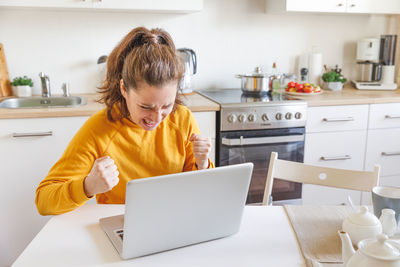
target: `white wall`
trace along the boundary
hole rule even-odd
[[[325,65],[343,65],[344,73],[351,76],[355,75],[355,56],[356,42],[358,38],[377,36],[386,32],[388,18],[382,15],[286,14],[266,14],[264,0],[205,0],[203,12],[188,14],[147,14],[107,12],[28,10],[14,10],[6,9],[0,10],[0,40],[4,45],[10,78],[22,75],[31,76],[35,82],[34,93],[39,94],[40,90],[39,72],[43,71],[50,76],[53,93],[61,93],[60,87],[63,82],[70,82],[71,93],[94,93],[100,80],[101,66],[96,64],[97,58],[103,54],[108,54],[124,35],[136,26],[161,27],[170,32],[178,47],[190,47],[196,51],[198,58],[198,75],[193,79],[197,89],[220,87],[239,87],[239,80],[234,78],[234,74],[250,72],[255,66],[260,65],[267,69],[275,60],[280,70],[287,72],[296,72],[296,57],[300,54],[306,52],[314,45],[318,46],[323,54]]]

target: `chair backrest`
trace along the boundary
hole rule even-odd
[[[272,152],[268,171],[266,184],[263,201],[263,205],[267,205],[272,191],[273,182],[274,178],[307,184],[321,185],[326,186],[344,189],[347,189],[370,192],[374,186],[378,185],[379,179],[380,166],[375,164],[373,172],[348,170],[317,166],[309,165],[302,163],[278,159],[278,152]]]

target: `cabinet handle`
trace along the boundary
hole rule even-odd
[[[400,152],[382,152],[381,155],[384,156],[396,156],[400,155]]]
[[[350,7],[355,7],[356,5],[355,4],[351,4]]]
[[[385,115],[385,119],[399,119],[400,117],[400,115]]]
[[[343,156],[337,156],[329,157],[321,156],[320,159],[324,161],[328,161],[343,160],[351,159],[351,156],[349,155],[345,155]]]
[[[346,117],[344,118],[323,118],[322,121],[329,122],[333,122],[348,121],[354,121],[354,118],[352,117]]]
[[[38,132],[22,133],[14,133],[13,132],[12,137],[16,138],[23,137],[31,137],[48,136],[52,136],[53,134],[52,130],[47,132]]]
[[[341,7],[343,6],[343,3],[339,3],[338,6]]]

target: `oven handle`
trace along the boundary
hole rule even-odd
[[[304,134],[299,135],[279,136],[268,137],[248,138],[244,138],[241,136],[240,138],[234,139],[222,138],[222,144],[228,146],[250,145],[263,144],[285,143],[288,142],[300,142],[304,141]]]

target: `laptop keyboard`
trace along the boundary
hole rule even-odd
[[[123,235],[124,235],[123,231],[124,233],[123,229],[119,229],[121,230],[115,230],[115,232],[121,239],[122,241],[123,239]]]

